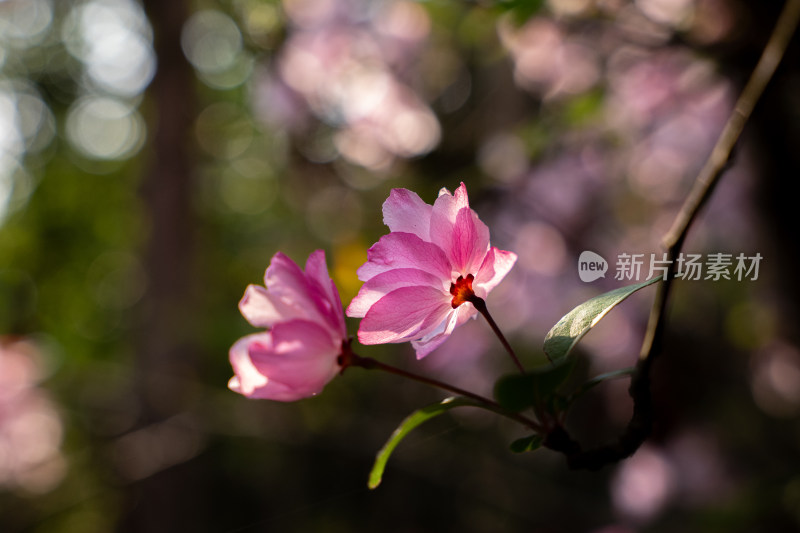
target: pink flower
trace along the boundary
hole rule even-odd
[[[444,342],[456,327],[478,314],[476,308],[468,300],[473,296],[483,299],[504,277],[516,261],[516,255],[490,246],[488,229],[469,206],[466,187],[463,182],[453,195],[443,188],[433,206],[424,203],[417,194],[405,189],[394,189],[383,206],[384,222],[392,231],[369,249],[367,262],[358,269],[358,277],[365,283],[347,309],[348,316],[363,317],[357,337],[362,344],[396,343],[410,341],[420,359]]]
[[[347,337],[341,301],[337,289],[328,274],[324,252],[318,249],[309,256],[304,273],[291,259],[281,253],[276,253],[265,273],[265,287],[249,285],[238,307],[243,315],[253,326],[269,328],[266,332],[249,335],[236,342],[230,350],[230,360],[235,373],[228,386],[232,390],[251,398],[263,398],[281,401],[292,401],[318,394],[322,389],[341,369],[337,360],[342,351],[342,345]]]

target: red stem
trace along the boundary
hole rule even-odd
[[[543,430],[542,426],[535,421],[516,413],[507,410],[496,402],[485,397],[438,380],[410,372],[381,362],[372,358],[362,357],[352,352],[348,343],[346,343],[339,361],[343,371],[350,366],[355,366],[367,369],[376,369],[435,387],[462,396],[470,398],[484,405],[493,411],[514,420],[527,427],[539,432]]]
[[[473,295],[466,300],[473,304],[477,310],[481,313],[506,350],[521,373],[525,374],[525,369],[516,355],[513,349],[493,319],[489,312],[484,300],[481,298]]]

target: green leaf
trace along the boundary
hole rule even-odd
[[[535,433],[534,435],[518,439],[512,442],[510,446],[511,451],[515,453],[522,453],[535,450],[541,447],[544,441],[544,437]]]
[[[495,385],[494,392],[494,397],[501,406],[513,412],[519,412],[530,407],[547,405],[550,399],[571,373],[574,367],[575,359],[562,359],[546,366],[524,374],[509,374],[499,379]]]
[[[381,482],[385,466],[390,456],[401,440],[407,436],[413,429],[430,419],[440,415],[453,408],[466,406],[486,408],[486,406],[468,398],[460,397],[450,397],[438,403],[427,406],[414,412],[404,419],[377,454],[376,458],[369,476],[368,485],[371,490],[377,488]]]
[[[585,334],[593,327],[614,307],[636,291],[661,280],[661,275],[642,283],[619,288],[595,297],[579,305],[560,319],[558,323],[549,331],[545,338],[544,345],[544,350],[550,360],[557,361],[566,357]]]

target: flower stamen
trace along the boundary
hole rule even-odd
[[[451,283],[449,292],[453,296],[451,304],[454,309],[466,302],[471,301],[475,298],[475,294],[472,288],[474,277],[472,274],[468,274],[466,278],[462,276],[458,277],[455,283]]]

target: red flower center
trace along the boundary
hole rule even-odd
[[[456,308],[463,303],[470,301],[475,298],[475,294],[472,288],[474,277],[471,273],[466,278],[459,276],[455,283],[451,283],[450,294],[453,295],[452,302],[452,307]]]

